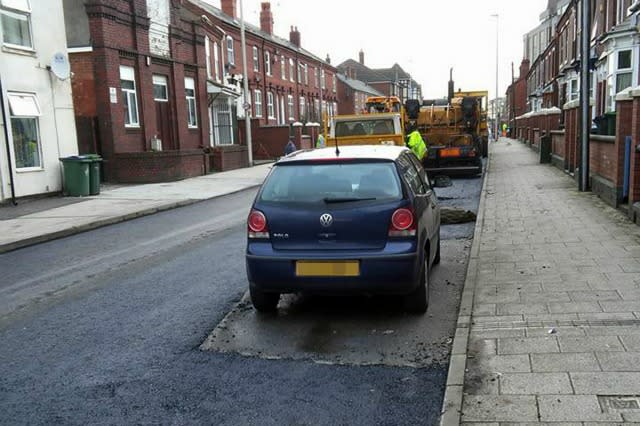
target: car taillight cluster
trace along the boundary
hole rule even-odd
[[[257,210],[252,210],[248,218],[248,237],[252,239],[269,238],[269,233],[267,225],[267,221],[265,215],[261,212]]]
[[[400,208],[395,211],[392,216],[390,228],[388,233],[389,237],[411,237],[416,235],[416,225],[413,211],[406,208]]]

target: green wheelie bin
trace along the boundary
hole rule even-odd
[[[96,154],[88,154],[81,157],[91,160],[89,167],[89,191],[90,195],[96,195],[100,194],[100,163],[102,162],[102,158]]]
[[[59,158],[63,165],[64,185],[64,193],[68,196],[87,196],[90,192],[90,181],[89,168],[92,161],[81,156],[71,156],[69,157]]]

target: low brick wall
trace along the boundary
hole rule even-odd
[[[248,167],[248,148],[243,145],[231,145],[227,146],[218,146],[212,149],[208,155],[209,165],[209,170],[218,172],[237,169],[239,168]]]
[[[173,181],[203,175],[208,171],[205,162],[205,156],[202,150],[192,150],[190,151],[175,151],[124,153],[115,154],[113,158],[107,158],[103,164],[105,168],[105,179],[110,182],[123,183],[149,183]]]

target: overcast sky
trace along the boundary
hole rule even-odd
[[[297,26],[301,34],[301,43],[304,48],[323,58],[329,53],[334,66],[349,58],[357,60],[360,48],[365,51],[365,65],[374,68],[391,67],[396,61],[422,85],[424,98],[446,97],[449,68],[453,66],[456,90],[489,90],[492,98],[495,91],[495,76],[496,20],[490,16],[499,13],[499,92],[502,97],[511,79],[511,63],[514,63],[516,78],[523,53],[522,36],[539,23],[539,16],[547,6],[547,0],[403,0],[385,1],[359,0],[272,0],[271,7],[274,17],[274,33],[288,39],[290,25]],[[243,0],[244,16],[247,21],[259,27],[260,0]],[[207,0],[219,8],[221,0]]]

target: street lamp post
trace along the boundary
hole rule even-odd
[[[499,83],[499,14],[492,14],[491,17],[496,19],[496,55],[495,74],[496,72],[495,81],[495,87],[494,110],[494,114],[495,132],[494,137],[495,141],[498,141],[499,129],[500,124],[499,123],[498,100],[499,95],[498,91]]]
[[[245,24],[243,17],[243,4],[242,0],[239,0],[240,16],[241,46],[243,69],[243,81],[244,101],[243,108],[245,112],[245,132],[248,151],[248,162],[250,167],[253,166],[252,137],[251,133],[250,110],[250,103],[248,83],[247,63],[246,54]]]

